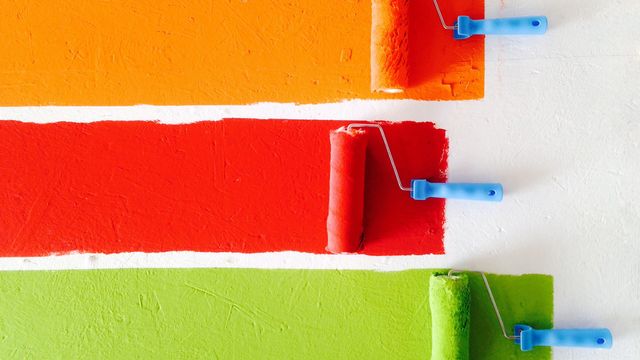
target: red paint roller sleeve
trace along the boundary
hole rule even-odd
[[[366,133],[361,130],[348,130],[343,127],[330,133],[331,152],[330,161],[330,175],[329,208],[327,222],[328,243],[327,250],[332,253],[347,253],[357,251],[360,245],[363,231],[363,218],[365,171],[367,139]]]
[[[375,91],[391,93],[403,92],[408,85],[409,9],[409,0],[372,0],[371,58],[371,90]]]

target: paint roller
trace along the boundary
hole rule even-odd
[[[331,154],[330,159],[330,179],[329,210],[327,220],[328,243],[327,250],[332,253],[355,252],[359,248],[362,237],[363,226],[364,187],[367,138],[364,131],[351,128],[341,128],[330,133]]]
[[[432,349],[431,360],[468,360],[469,356],[471,291],[468,274],[455,270],[451,270],[447,273],[433,273],[429,280],[429,300],[432,322]],[[519,324],[514,326],[514,335],[508,335],[486,275],[482,272],[478,272],[482,278],[488,295],[504,337],[519,345],[522,351],[529,351],[538,346],[552,346],[579,347],[608,349],[612,347],[612,334],[607,328],[593,329],[555,329],[537,330],[527,325]]]
[[[408,85],[409,78],[408,67],[409,31],[409,0],[372,0],[371,54],[371,90],[375,92],[398,93],[403,92]]]
[[[475,20],[465,15],[459,15],[454,25],[447,25],[437,0],[432,0],[442,27],[446,30],[452,30],[454,39],[459,40],[463,40],[475,35],[540,35],[546,33],[548,25],[548,19],[544,16],[533,16]]]
[[[466,274],[447,275],[433,274],[429,280],[429,305],[431,310],[432,334],[431,359],[454,360],[469,360],[470,318],[470,293],[469,280]]]
[[[370,89],[374,92],[397,93],[403,92],[409,85],[409,24],[410,4],[409,0],[372,0],[371,45],[370,72],[371,84]],[[458,40],[466,39],[474,35],[526,35],[545,34],[548,23],[546,16],[537,16],[476,20],[464,15],[458,16],[457,21],[452,25],[447,25],[437,0],[432,0],[441,23],[444,29],[453,31],[453,37]]]
[[[412,179],[410,187],[404,186],[400,177],[383,128],[379,124],[366,123],[362,124],[352,124],[330,132],[331,151],[330,166],[329,204],[327,220],[327,231],[328,239],[327,250],[332,253],[351,253],[356,251],[361,247],[363,240],[363,225],[365,170],[367,139],[366,129],[377,129],[381,136],[393,171],[400,190],[409,192],[412,199],[417,200],[426,200],[430,198],[458,199],[492,201],[501,201],[503,196],[503,190],[501,185],[496,183],[486,184],[468,183],[434,183],[424,179]]]

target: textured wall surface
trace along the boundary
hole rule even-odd
[[[507,192],[503,204],[448,202],[445,240],[447,256],[381,257],[290,254],[201,254],[181,253],[157,255],[130,254],[116,255],[73,255],[53,258],[1,259],[2,269],[29,269],[146,266],[223,266],[400,269],[404,268],[453,266],[505,273],[541,272],[554,275],[555,299],[555,324],[559,327],[584,326],[610,326],[616,343],[611,351],[554,349],[554,359],[615,360],[640,358],[640,274],[639,177],[640,173],[640,40],[639,3],[635,0],[606,1],[598,0],[507,0],[487,2],[487,17],[538,14],[547,14],[551,25],[547,35],[533,38],[489,38],[486,42],[486,80],[484,101],[431,103],[407,101],[380,102],[358,101],[324,105],[260,104],[249,106],[76,108],[0,108],[0,117],[32,121],[123,119],[159,119],[166,122],[185,122],[226,117],[350,119],[378,118],[434,121],[450,137],[449,180],[456,181],[481,179],[489,181],[501,180]]]
[[[329,183],[330,131],[346,124],[339,121],[227,119],[176,125],[127,121],[112,122],[39,124],[0,120],[0,166],[11,170],[0,174],[0,256],[41,256],[74,252],[101,253],[186,251],[247,253],[285,251],[326,253]],[[440,254],[444,252],[443,238],[445,202],[441,199],[416,201],[398,187],[380,133],[373,131],[364,134],[368,142],[361,166],[366,167],[367,175],[360,185],[367,207],[361,213],[360,227],[364,227],[364,245],[359,252],[370,255]],[[382,124],[397,159],[397,169],[406,177],[405,186],[411,178],[426,178],[432,181],[446,181],[447,141],[444,131],[427,122],[395,122]]]
[[[424,359],[431,351],[430,270],[387,272],[370,271],[219,269],[125,269],[119,270],[0,272],[0,339],[3,345],[0,350],[3,359],[45,358],[80,359],[286,359]],[[529,325],[539,328],[548,327],[552,321],[553,286],[551,276],[536,275],[514,276],[490,275],[489,280],[505,315],[504,321],[510,325],[527,318]],[[500,330],[480,276],[472,273],[469,286],[472,305],[468,317],[472,339],[468,344],[473,360],[510,359],[521,352],[517,346],[499,336]],[[549,360],[550,351],[543,347],[517,357],[523,360]]]
[[[409,90],[402,94],[371,94],[370,87],[371,2],[359,0],[329,1],[305,0],[229,0],[225,1],[149,0],[87,1],[80,4],[73,0],[40,1],[18,0],[5,4],[0,10],[2,39],[0,47],[0,105],[120,105],[143,104],[168,105],[217,104],[243,104],[265,101],[315,103],[359,98],[466,99],[482,97],[484,58],[482,38],[474,38],[462,43],[452,39],[451,31],[444,30],[438,21],[435,9],[429,1],[412,1],[409,11]],[[450,23],[462,12],[475,17],[482,17],[484,0],[442,1],[443,11]]]

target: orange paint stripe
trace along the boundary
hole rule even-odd
[[[314,103],[353,98],[470,99],[483,96],[484,42],[482,37],[461,41],[453,41],[451,31],[442,30],[430,1],[412,1],[410,31],[410,89],[403,94],[371,94],[370,89],[370,47],[371,1],[319,1],[315,0],[271,1],[213,1],[137,0],[85,1],[67,0],[45,1],[15,0],[0,6],[0,105],[125,105],[142,103],[153,104],[240,104],[266,101]],[[442,1],[443,12],[451,23],[458,14],[483,17],[483,0]]]

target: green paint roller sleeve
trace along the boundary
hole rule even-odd
[[[453,276],[432,274],[429,282],[430,292],[429,301],[432,318],[432,360],[469,360],[470,319],[470,293],[469,280],[466,274],[457,274]]]

